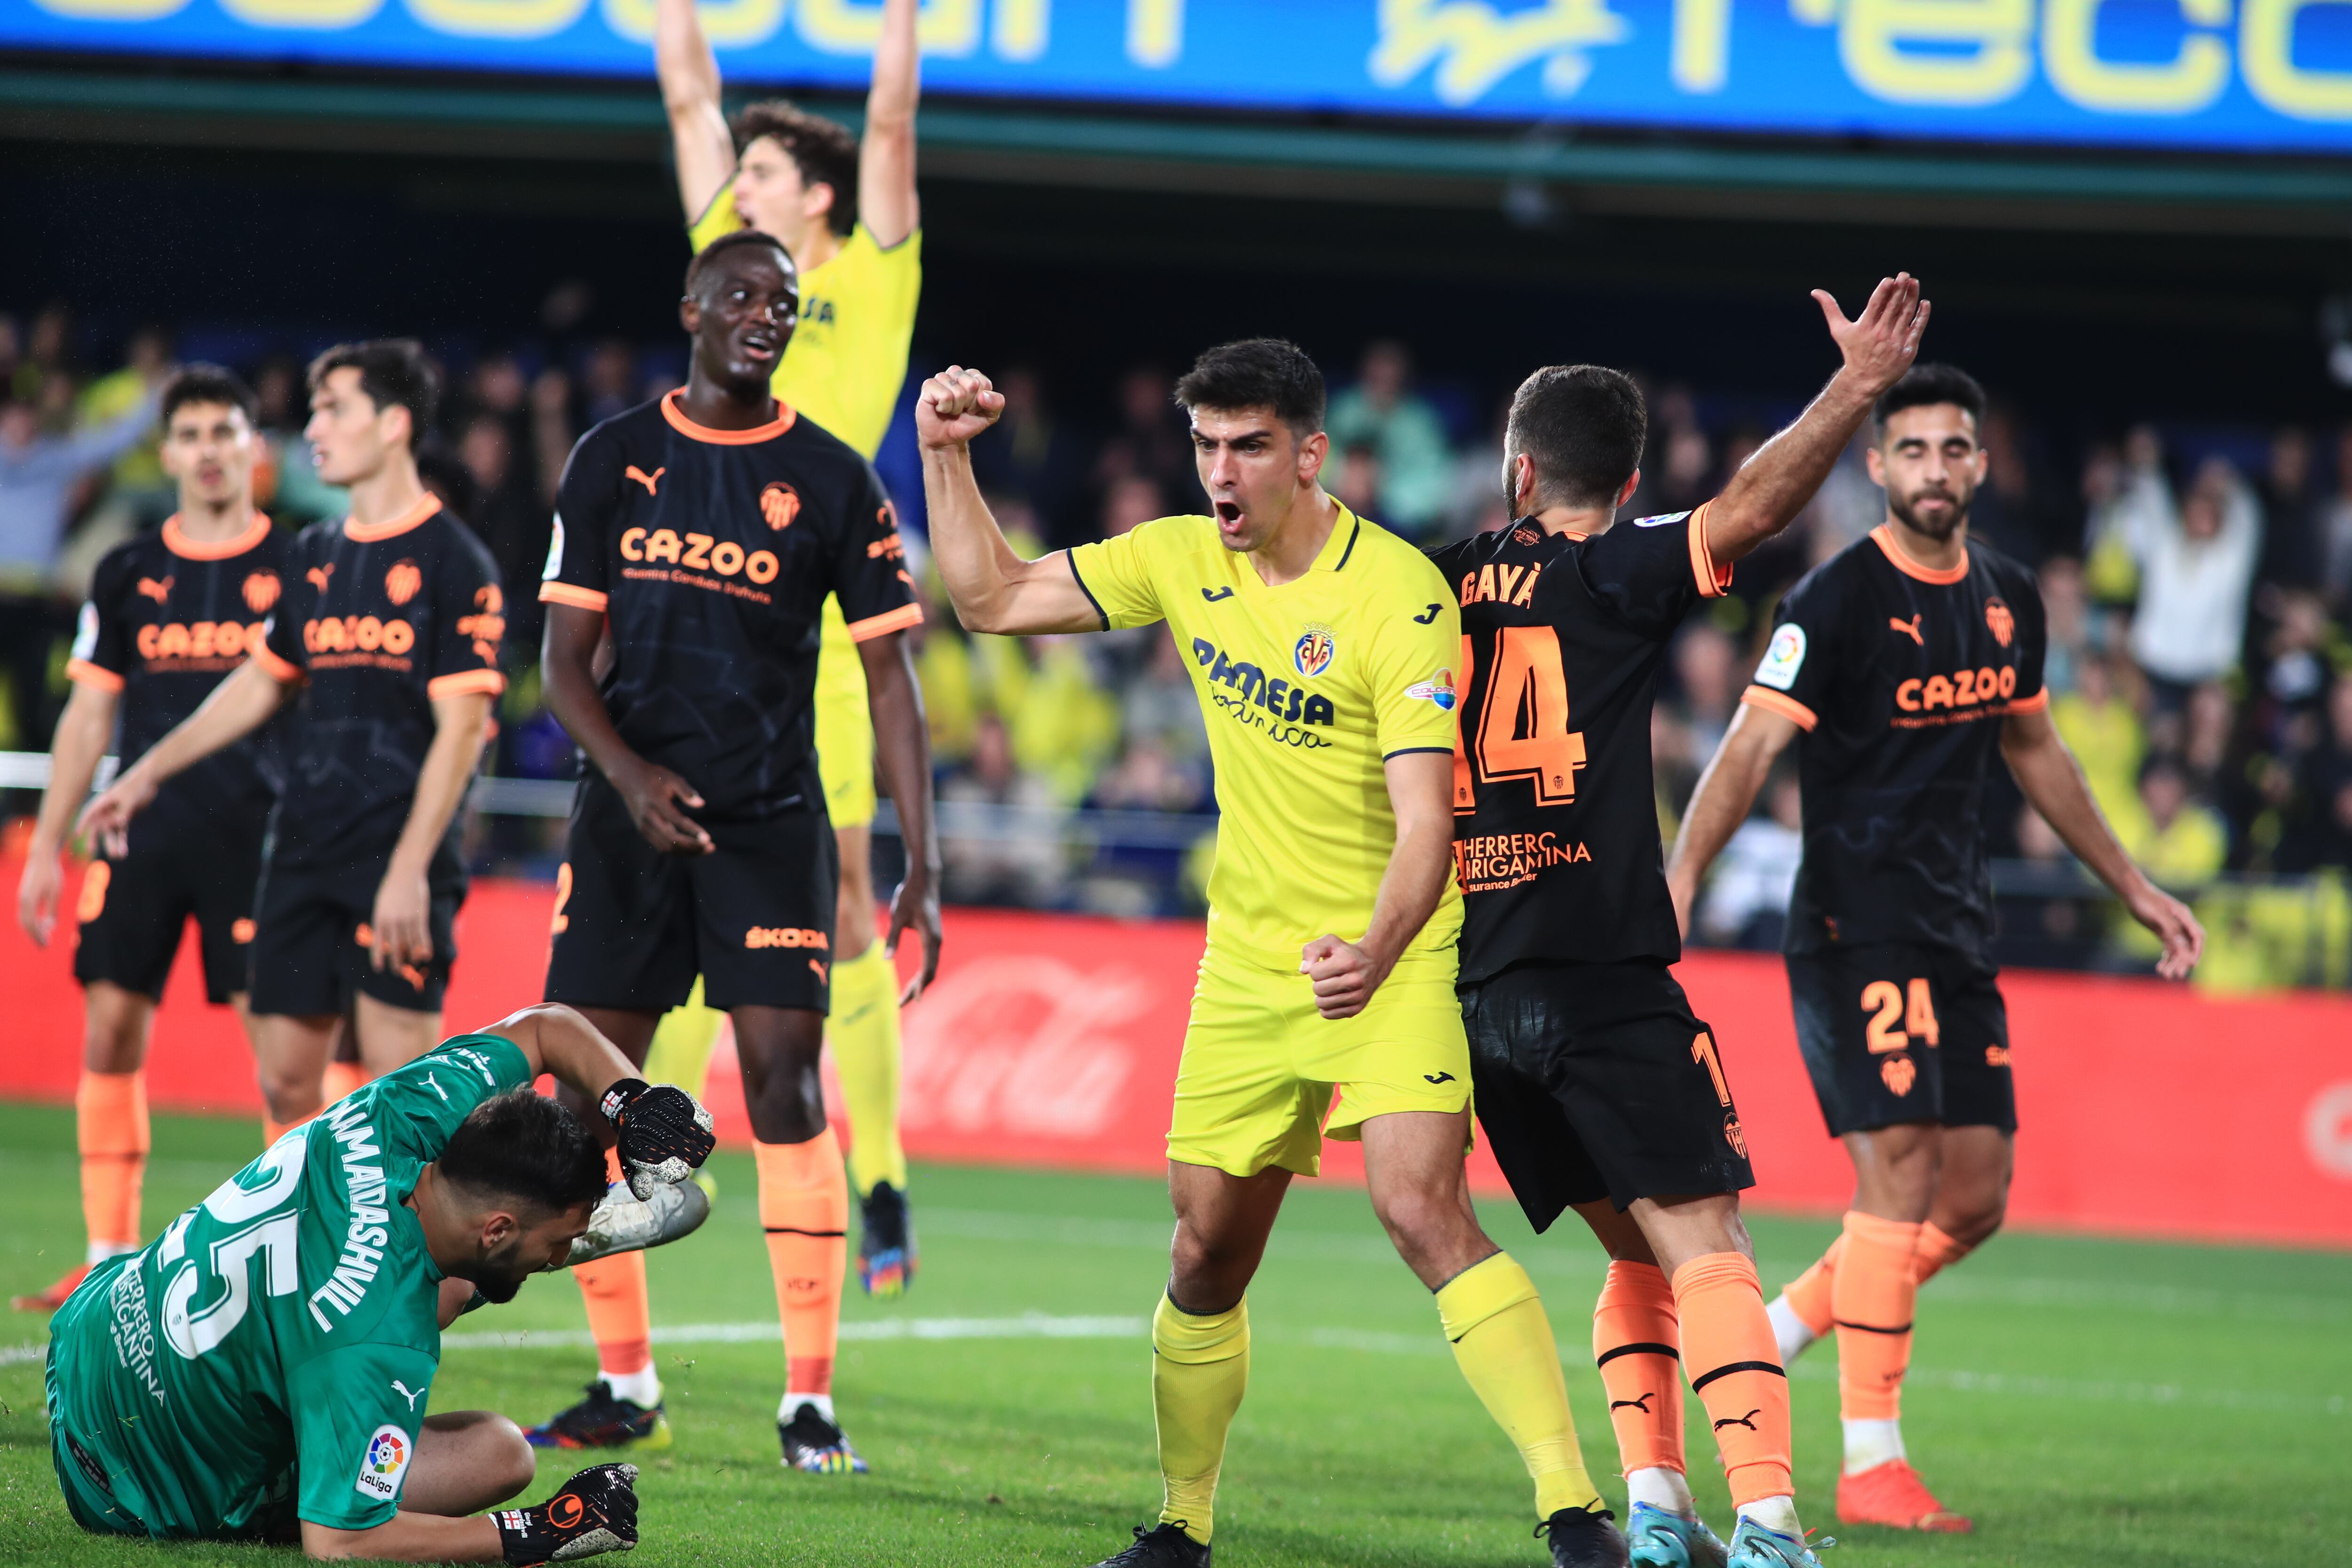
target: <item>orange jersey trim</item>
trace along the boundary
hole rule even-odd
[[[1733,567],[1730,563],[1718,564],[1714,560],[1706,537],[1706,521],[1712,505],[1711,500],[1696,509],[1687,525],[1690,554],[1695,577],[1701,597],[1717,597],[1725,595],[1732,580]]]
[[[797,418],[796,411],[778,399],[779,417],[767,424],[749,429],[730,430],[706,426],[688,418],[682,411],[683,387],[665,395],[659,404],[665,419],[675,428],[690,438],[711,444],[732,446],[758,444],[779,437],[793,427]]]
[[[495,696],[504,691],[507,682],[502,673],[490,668],[456,672],[432,679],[427,685],[428,699],[434,700],[466,694],[482,694]]]
[[[1751,685],[1743,693],[1740,702],[1786,717],[1810,733],[1817,727],[1818,716],[1807,706],[1781,693],[1764,687]]]
[[[890,612],[849,624],[847,629],[853,641],[861,642],[922,624],[924,617],[920,605],[911,603]]]
[[[607,609],[610,596],[604,593],[559,582],[544,582],[540,588],[538,597],[541,602],[560,604],[601,613]]]
[[[348,518],[342,527],[346,537],[356,542],[373,542],[392,538],[416,528],[442,509],[439,498],[428,493],[406,511],[389,521],[374,524],[363,524]]]
[[[2040,711],[2047,709],[2050,700],[2049,692],[2046,687],[2029,697],[2014,700],[2006,705],[2006,711],[2012,714]]]
[[[268,536],[272,525],[266,515],[257,511],[253,514],[247,528],[233,539],[216,542],[196,542],[187,536],[176,513],[165,521],[161,529],[162,541],[172,553],[184,559],[197,561],[215,561],[231,558],[254,549]]]
[[[1963,581],[1969,574],[1969,563],[1964,550],[1962,561],[1956,567],[1942,569],[1932,568],[1916,561],[1906,553],[1895,538],[1890,525],[1883,523],[1872,531],[1869,536],[1898,570],[1916,580],[1936,585],[1951,585]]]
[[[86,660],[76,658],[68,661],[63,673],[70,680],[112,693],[119,693],[124,689],[126,683],[124,676]]]
[[[268,674],[282,684],[299,684],[306,679],[305,670],[277,654],[265,640],[255,644],[251,649],[252,656]]]

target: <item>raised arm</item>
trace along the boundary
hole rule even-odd
[[[1396,838],[1378,890],[1371,923],[1360,939],[1351,942],[1328,933],[1303,948],[1301,969],[1311,979],[1320,1016],[1335,1020],[1360,1014],[1435,910],[1453,870],[1453,756],[1444,752],[1409,750],[1385,759],[1384,774],[1396,825]]]
[[[886,0],[861,140],[858,177],[858,216],[878,246],[887,250],[903,243],[920,224],[916,185],[916,115],[919,94],[919,51],[917,35],[918,0]]]
[[[701,28],[693,0],[656,0],[655,34],[656,69],[670,128],[680,201],[688,225],[699,218],[736,171],[736,153],[722,107],[720,77],[714,55]]]
[[[2134,919],[2160,938],[2163,949],[2158,972],[2168,979],[2185,979],[2200,958],[2205,933],[2187,906],[2155,887],[2122,847],[2090,792],[2080,769],[2045,709],[2011,715],[2002,721],[2001,748],[2004,759],[2025,797],[2068,847],[2118,897]]]
[[[52,741],[49,778],[26,849],[18,894],[19,922],[37,945],[46,946],[53,931],[62,879],[59,858],[68,824],[87,798],[97,769],[112,735],[118,694],[103,687],[77,679]]]
[[[938,971],[942,938],[939,895],[941,859],[934,816],[927,724],[921,693],[905,632],[891,632],[858,644],[866,679],[878,769],[898,816],[906,856],[906,876],[892,897],[886,949],[895,955],[900,934],[911,929],[918,933],[924,950],[919,972],[902,992],[901,1003],[912,1002],[930,984]]]
[[[216,686],[197,710],[180,723],[81,812],[79,830],[102,839],[110,857],[127,855],[127,828],[131,818],[152,801],[163,782],[251,733],[276,714],[292,689],[293,679],[282,679],[261,658],[248,658]]]
[[[470,690],[432,700],[436,731],[418,773],[410,808],[378,888],[372,913],[372,963],[378,971],[405,963],[421,963],[431,960],[429,866],[457,809],[461,806],[488,742],[493,697]]]
[[[1746,462],[1706,511],[1706,545],[1717,563],[1739,559],[1787,527],[1818,490],[1878,397],[1907,371],[1915,359],[1930,311],[1916,280],[1906,273],[1881,281],[1858,320],[1847,321],[1832,295],[1813,290],[1844,363],[1797,420],[1771,438]]]
[[[1695,790],[1667,861],[1666,875],[1681,933],[1687,936],[1698,889],[1708,867],[1747,818],[1775,760],[1799,731],[1796,721],[1780,713],[1743,703]]]
[[[1015,635],[1105,630],[1101,615],[1073,571],[1066,552],[1058,552],[1034,562],[1023,559],[1010,547],[981,493],[970,461],[969,442],[994,423],[1004,405],[985,374],[954,365],[923,384],[917,404],[917,432],[922,451],[932,555],[962,625],[971,631]]]

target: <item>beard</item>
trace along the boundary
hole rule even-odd
[[[1958,494],[1939,489],[1923,489],[1900,497],[1889,490],[1886,503],[1894,515],[1914,531],[1940,542],[1949,539],[1967,521],[1972,492]],[[1917,503],[1927,500],[1940,500],[1948,503],[1950,509],[1938,519],[1922,517]]]
[[[473,1266],[470,1280],[488,1300],[494,1304],[505,1304],[511,1301],[532,1273],[537,1271],[527,1264],[518,1245],[510,1243],[490,1253]]]

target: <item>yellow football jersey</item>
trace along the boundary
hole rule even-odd
[[[861,222],[830,260],[800,272],[800,320],[771,384],[779,398],[871,459],[879,451],[903,386],[921,279],[919,229],[893,248],[883,249]],[[689,229],[689,241],[698,252],[716,238],[744,226],[733,205],[731,180]]]
[[[1341,507],[1330,539],[1307,574],[1278,587],[1266,585],[1247,556],[1225,549],[1209,516],[1170,516],[1071,552],[1071,567],[1110,629],[1166,621],[1182,650],[1207,721],[1221,819],[1216,860],[1209,881],[1210,940],[1283,968],[1296,967],[1302,944],[1328,931],[1355,941],[1367,931],[1396,832],[1382,763],[1399,752],[1454,750],[1454,666],[1462,642],[1455,600],[1425,555],[1406,542]],[[1461,927],[1461,896],[1450,877],[1440,905],[1412,946],[1450,949]]]

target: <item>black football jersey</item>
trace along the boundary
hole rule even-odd
[[[1432,559],[1458,594],[1464,634],[1454,768],[1455,858],[1466,910],[1461,944],[1460,983],[1474,985],[1518,964],[1678,960],[1680,942],[1664,873],[1649,731],[1656,686],[1675,628],[1700,598],[1721,595],[1731,577],[1706,552],[1702,510],[1620,522],[1599,534],[1549,533],[1531,520],[1435,550]]]
[[[1798,760],[1803,800],[1803,856],[1786,932],[1792,953],[1868,942],[1934,942],[1984,955],[1994,931],[1984,810],[1987,777],[1997,758],[2002,718],[2044,707],[2045,613],[2033,576],[2023,565],[1971,539],[1964,565],[1936,572],[1906,556],[1887,524],[1807,574],[1781,602],[1770,642],[1743,701],[1785,715],[1799,724]]]
[[[296,539],[284,591],[260,656],[282,680],[303,682],[270,854],[276,863],[315,864],[387,853],[404,826],[419,773],[436,731],[432,701],[466,693],[496,695],[505,689],[500,662],[506,608],[495,562],[478,537],[429,494],[399,518],[371,526],[347,521],[315,523]]]
[[[118,693],[116,747],[125,769],[197,709],[223,679],[263,643],[267,618],[282,595],[292,542],[274,531],[268,517],[256,513],[246,531],[230,540],[210,544],[188,539],[175,515],[158,531],[124,542],[101,558],[81,612],[67,672],[70,679]],[[268,810],[280,784],[280,750],[286,725],[281,719],[168,780],[150,811],[194,826],[214,817],[255,822]]]
[[[823,805],[814,760],[813,702],[824,595],[837,594],[852,638],[862,641],[920,623],[893,510],[872,467],[847,445],[785,406],[771,424],[747,430],[709,429],[688,418],[677,391],[592,428],[577,445],[565,469],[541,598],[606,615],[614,658],[601,688],[615,729],[634,751],[686,778],[706,803],[695,815],[709,820],[750,820]]]

